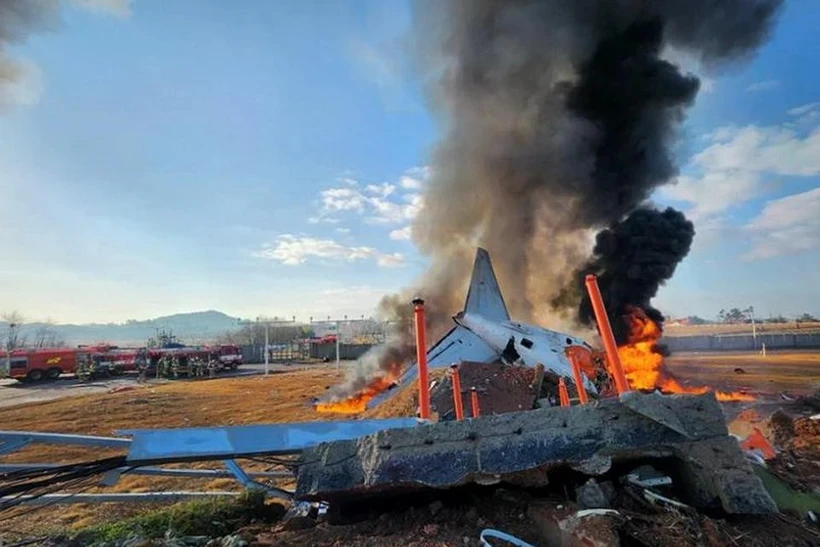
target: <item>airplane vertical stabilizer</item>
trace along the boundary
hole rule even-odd
[[[510,318],[494,272],[488,252],[484,249],[478,248],[476,256],[472,276],[464,310],[464,314],[478,315],[494,321],[508,321]]]

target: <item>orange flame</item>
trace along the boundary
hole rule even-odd
[[[367,403],[375,396],[392,386],[395,381],[392,377],[387,376],[383,376],[375,379],[363,389],[351,396],[343,400],[317,403],[315,407],[316,411],[326,413],[357,414],[365,411]]]
[[[681,385],[666,368],[663,355],[657,351],[657,343],[661,336],[661,330],[657,324],[648,317],[641,308],[632,308],[627,318],[629,325],[629,339],[628,343],[618,348],[618,353],[631,388],[637,390],[653,390],[657,388],[664,392],[702,394],[712,389],[707,387],[690,387]],[[716,398],[720,401],[751,401],[755,398],[747,393],[715,391]]]

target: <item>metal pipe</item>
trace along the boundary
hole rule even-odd
[[[417,361],[419,377],[419,413],[421,419],[429,419],[430,415],[429,380],[427,362],[425,314],[424,305],[424,300],[420,298],[413,299],[415,324],[416,338]]]
[[[265,375],[269,375],[269,355],[270,351],[269,334],[269,327],[270,325],[267,321],[265,324],[265,342],[264,365],[264,371]]]
[[[340,330],[339,328],[340,324],[337,319],[335,326],[336,334],[335,342],[336,362],[336,369],[339,370],[340,368]]]
[[[471,395],[472,415],[475,419],[480,416],[480,412],[479,401],[477,391],[475,387],[471,387]]]
[[[192,492],[180,491],[178,492],[154,492],[132,493],[105,493],[101,494],[83,493],[62,493],[39,495],[30,495],[8,496],[0,498],[0,504],[12,502],[34,505],[46,505],[68,503],[124,503],[147,502],[162,502],[179,501],[194,498],[227,498],[239,496],[241,492]]]
[[[206,469],[169,469],[157,467],[140,467],[136,468],[122,467],[114,470],[121,474],[177,477],[200,478],[208,479],[219,478],[231,478],[236,476],[229,470]],[[26,470],[46,470],[65,466],[62,464],[28,463],[0,464],[0,473],[7,473]],[[248,476],[268,479],[273,478],[293,478],[294,472],[274,471],[272,472],[247,472]]]
[[[590,274],[585,277],[585,283],[604,345],[611,374],[615,382],[618,395],[631,391],[621,364],[617,349],[617,345],[614,336],[595,275]]]
[[[588,398],[583,382],[583,377],[581,367],[581,360],[580,351],[586,351],[576,346],[572,346],[566,349],[572,368],[574,380],[580,404],[587,404]]]
[[[454,402],[454,407],[457,420],[461,421],[464,417],[463,403],[458,365],[454,364],[451,365],[452,387]]]
[[[559,377],[559,384],[558,382],[560,406],[565,407],[569,407],[570,403],[567,389],[566,384],[563,377]]]

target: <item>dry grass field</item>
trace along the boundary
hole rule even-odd
[[[117,429],[150,428],[166,428],[346,419],[343,415],[316,414],[310,400],[341,380],[342,376],[333,366],[284,373],[244,378],[170,382],[117,393],[70,397],[46,402],[32,403],[4,409],[5,429],[111,436]],[[103,505],[66,505],[42,508],[20,517],[4,518],[0,521],[0,539],[42,531],[44,521],[55,529],[78,527],[128,516],[145,509],[146,505],[107,504]],[[113,488],[94,488],[88,492],[175,490],[240,490],[238,484],[232,479],[186,479],[135,475],[123,477]],[[0,459],[4,463],[34,462],[61,463],[91,460],[121,454],[117,451],[44,445],[34,445]],[[265,465],[243,462],[243,467],[249,470],[261,470]],[[219,462],[210,462],[194,466],[202,468],[220,468]]]
[[[352,416],[317,414],[312,407],[312,399],[340,381],[343,376],[332,366],[261,376],[152,384],[128,391],[72,397],[4,408],[4,429],[43,431],[110,436],[117,429],[163,428],[347,419]],[[783,390],[796,395],[820,388],[820,352],[772,353],[765,358],[756,354],[679,354],[670,359],[670,368],[681,381],[690,385],[706,385],[732,390],[743,388],[776,396]],[[21,517],[4,518],[0,524],[0,539],[42,530],[44,521],[54,528],[74,528],[127,516],[145,509],[145,505],[112,504],[103,506],[77,505],[47,507]],[[126,476],[112,489],[96,488],[90,491],[212,490],[238,490],[237,484],[231,479],[187,479],[141,476]],[[117,452],[48,446],[33,446],[0,459],[4,462],[63,462],[89,460],[118,454]],[[390,408],[370,410],[366,417],[381,417],[415,405],[409,401],[398,401]],[[263,469],[263,464],[245,463],[248,469]],[[218,461],[198,465],[205,468],[219,467]],[[746,372],[740,375],[734,371],[738,366]]]

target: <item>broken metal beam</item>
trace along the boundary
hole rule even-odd
[[[280,424],[147,430],[123,430],[116,433],[133,436],[126,461],[131,464],[146,464],[229,459],[252,456],[297,454],[307,448],[326,442],[354,439],[383,430],[416,427],[420,422],[415,418],[395,418],[389,419],[358,420]]]

